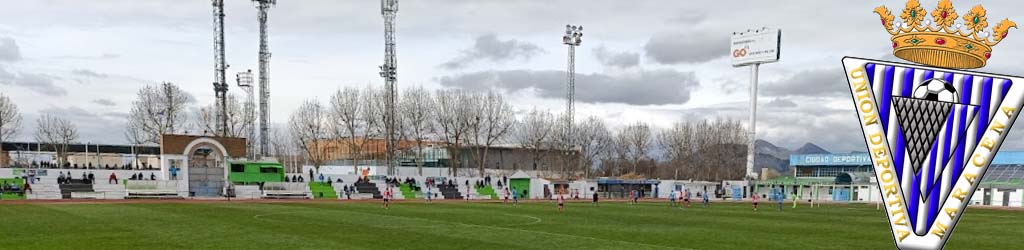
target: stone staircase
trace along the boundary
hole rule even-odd
[[[383,197],[380,190],[376,184],[372,182],[356,182],[355,186],[358,192],[362,194],[372,194],[373,199],[382,199]]]
[[[438,185],[438,189],[443,197],[445,198],[443,199],[463,199],[463,197],[457,185]]]

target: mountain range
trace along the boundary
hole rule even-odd
[[[784,175],[790,172],[789,159],[791,154],[830,154],[830,152],[812,143],[806,143],[797,149],[793,150],[777,146],[767,141],[759,139],[755,141],[755,150],[756,154],[755,159],[755,168],[758,169],[766,167],[776,170],[779,173]]]

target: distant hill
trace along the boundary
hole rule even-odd
[[[757,168],[768,167],[777,171],[780,173],[789,173],[789,155],[791,154],[791,150],[781,147],[779,147],[767,141],[761,140],[755,140],[755,149],[756,153],[755,158],[755,165]]]
[[[791,154],[830,154],[830,152],[812,143],[807,143],[795,150],[790,150],[786,148],[777,146],[765,140],[757,140],[755,143],[755,149],[756,153],[755,158],[755,165],[758,169],[763,167],[767,167],[775,170],[781,174],[785,175],[791,172],[789,164],[789,159]]]
[[[812,143],[807,143],[802,146],[796,150],[795,150],[791,153],[795,154],[830,154],[830,152]]]

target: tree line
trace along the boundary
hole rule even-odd
[[[514,146],[528,152],[533,162],[556,162],[542,165],[542,170],[562,178],[591,178],[601,176],[640,178],[715,180],[735,179],[744,177],[747,132],[740,121],[726,118],[680,121],[665,129],[657,129],[640,120],[617,128],[609,127],[605,120],[592,116],[572,121],[573,130],[568,129],[569,122],[563,114],[536,108],[519,112],[503,94],[495,91],[475,92],[459,89],[430,90],[420,87],[401,89],[396,98],[396,136],[403,146],[400,150],[409,158],[422,159],[425,147],[432,145],[445,147],[450,154],[449,173],[456,173],[468,166],[482,176],[495,146]],[[366,145],[385,136],[386,92],[380,86],[359,87],[344,87],[334,91],[326,103],[313,98],[306,100],[289,115],[285,128],[273,128],[269,155],[273,155],[284,161],[303,162],[318,168],[330,160],[327,144],[340,145],[346,149],[353,164],[359,164],[360,160],[380,160]],[[212,104],[197,107],[192,97],[172,82],[141,87],[132,103],[126,124],[125,138],[131,144],[158,144],[162,134],[190,134],[215,135],[217,107]],[[66,145],[77,141],[78,135],[74,124],[60,117],[44,114],[38,119],[35,140],[63,146],[54,151],[66,163]],[[250,137],[250,130],[255,125],[249,111],[253,105],[228,96],[228,137]],[[11,139],[18,128],[21,117],[16,105],[0,93],[0,142]],[[422,174],[423,160],[415,160],[417,171]]]

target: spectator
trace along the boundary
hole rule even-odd
[[[28,182],[24,182],[24,186],[22,190],[24,194],[25,193],[30,194],[32,193],[32,189],[30,183]]]
[[[321,183],[324,183],[325,178],[323,174],[322,173],[319,175],[319,179]]]
[[[93,173],[91,172],[89,172],[88,177],[89,182],[87,183],[91,184],[95,184],[95,177]]]
[[[177,180],[177,178],[178,168],[174,166],[171,166],[170,171],[172,181],[173,180]]]
[[[108,183],[109,184],[117,184],[118,182],[118,180],[116,174],[112,172],[109,178]]]
[[[64,182],[65,176],[63,172],[60,172],[58,177],[57,180],[58,184],[63,184]],[[6,185],[6,180],[5,183]]]
[[[151,173],[150,180],[156,180],[156,178],[155,173]]]
[[[291,181],[292,182],[298,182],[298,180],[297,176],[292,176]]]

